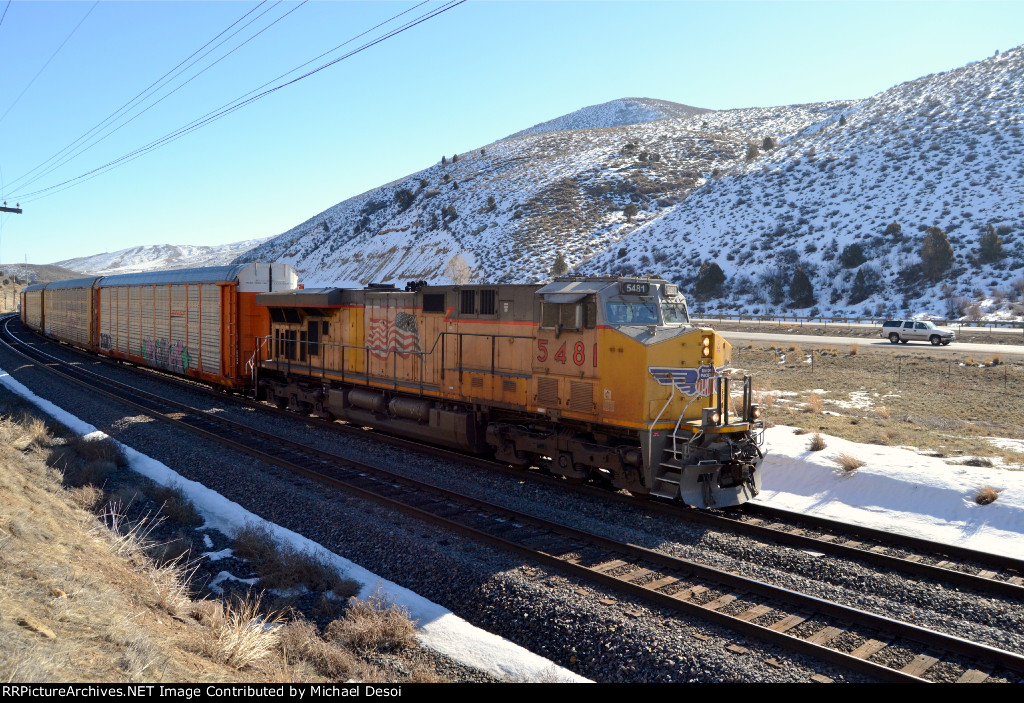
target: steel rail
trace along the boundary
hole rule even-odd
[[[352,480],[339,479],[277,454],[270,454],[252,445],[256,437],[277,447],[282,442],[290,445],[287,453],[314,458],[317,464],[347,464],[357,471],[382,472],[379,468],[302,446],[273,434],[259,432],[222,418],[212,418],[217,424],[245,434],[245,441],[235,440],[195,426],[135,402],[44,364],[40,364],[52,372],[126,403],[152,416],[203,434],[247,453],[292,469],[313,478],[349,488],[359,494],[489,542],[603,583],[663,605],[667,604],[738,629],[753,636],[818,656],[850,668],[890,680],[920,680],[907,674],[711,610],[569,562],[555,555],[483,531],[402,501],[353,485]],[[620,543],[603,537],[496,506],[486,502],[410,479],[385,472],[387,481],[399,481],[414,495],[422,496],[428,492],[442,495],[440,502],[455,500],[478,511],[501,514],[505,523],[510,518],[588,545],[599,545],[606,550],[674,570],[690,573],[728,587],[789,603],[802,610],[810,610],[892,633],[897,637],[936,647],[989,663],[996,663],[1012,670],[1024,672],[1024,656],[844,606],[636,546]],[[144,396],[192,414],[206,415],[201,411],[142,392]],[[140,392],[126,384],[112,383],[135,394]],[[80,374],[96,376],[90,372],[76,369]],[[458,515],[466,512],[456,508]]]

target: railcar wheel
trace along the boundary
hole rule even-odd
[[[897,333],[891,333],[889,336],[889,340],[892,344],[896,344],[900,341],[899,336]]]

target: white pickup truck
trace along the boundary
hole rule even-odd
[[[955,334],[952,330],[936,327],[931,321],[897,320],[887,320],[883,324],[880,336],[888,338],[892,344],[901,343],[906,344],[910,340],[930,341],[932,345],[947,345],[955,339]]]

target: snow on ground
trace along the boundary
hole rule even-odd
[[[793,427],[778,425],[766,431],[766,457],[763,464],[762,491],[756,502],[770,507],[886,530],[1016,558],[1024,558],[1024,471],[954,465],[901,448],[859,444],[823,434],[827,448],[816,452],[808,450],[809,434],[796,435]],[[866,462],[864,466],[847,474],[834,460],[842,452]],[[985,485],[1000,491],[998,499],[985,507],[974,502],[974,495]]]
[[[767,430],[762,492],[756,502],[776,508],[909,535],[1015,558],[1024,556],[1024,471],[955,465],[902,448],[859,444],[823,434],[827,448],[816,452],[808,451],[809,434],[796,435],[793,427],[779,425]],[[361,597],[379,588],[419,620],[420,642],[466,664],[499,676],[523,679],[549,678],[553,672],[564,681],[586,681],[577,675],[506,640],[472,626],[437,604],[383,579],[294,532],[265,521],[200,484],[186,480],[165,465],[122,445],[133,469],[164,485],[179,485],[206,520],[206,526],[230,534],[246,523],[264,524],[278,540],[300,550],[322,553],[345,575],[362,583]],[[34,394],[0,369],[0,383],[86,438],[101,439],[107,435]],[[852,455],[866,464],[852,472],[844,472],[834,460],[841,453]],[[974,502],[975,493],[985,485],[999,491],[998,499],[985,507]],[[1002,442],[1024,449],[1024,440],[998,439]]]
[[[360,598],[378,593],[407,608],[412,618],[418,622],[418,638],[422,644],[465,664],[498,677],[514,680],[555,680],[563,682],[588,682],[588,680],[507,640],[471,625],[448,610],[405,588],[384,579],[290,530],[266,521],[203,485],[184,478],[164,464],[119,443],[132,469],[161,485],[179,487],[205,520],[204,529],[216,529],[230,536],[247,524],[266,527],[280,544],[286,544],[298,551],[321,555],[341,573],[361,583]],[[36,395],[0,368],[0,384],[37,406],[45,413],[89,440],[106,439],[107,435],[48,401]],[[242,580],[222,571],[216,583],[227,579]]]

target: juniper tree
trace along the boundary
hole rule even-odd
[[[694,291],[697,298],[703,300],[720,294],[726,278],[725,274],[717,263],[712,261],[702,263],[694,283]]]
[[[852,269],[858,267],[866,261],[866,257],[860,244],[856,243],[852,243],[844,247],[840,255],[840,261],[844,268]]]
[[[636,203],[629,203],[624,207],[623,212],[628,222],[631,222],[633,217],[637,216],[638,210]]]
[[[801,267],[798,266],[793,275],[789,288],[790,298],[794,306],[799,308],[808,307],[814,304],[814,296],[813,287],[809,279]]]
[[[566,273],[569,267],[561,251],[558,251],[550,270],[551,277],[557,277]]]
[[[936,282],[951,265],[955,255],[945,232],[940,227],[928,227],[920,252],[922,263],[922,268],[927,278]]]
[[[1002,240],[998,235],[992,224],[988,224],[985,234],[982,235],[979,242],[979,257],[982,262],[992,262],[1001,258],[1002,254]]]

